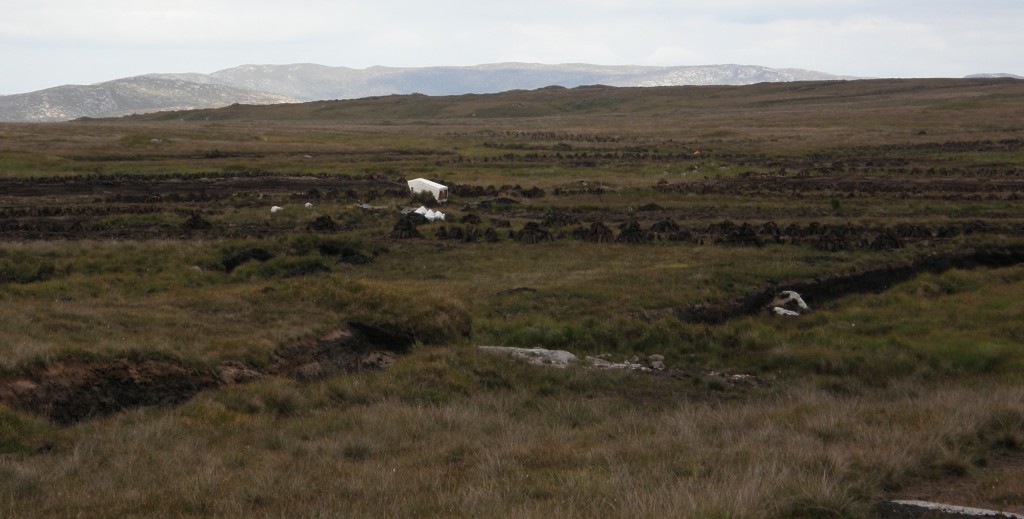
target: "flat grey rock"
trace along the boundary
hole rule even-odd
[[[570,352],[562,350],[550,350],[542,348],[526,348],[491,346],[477,346],[481,350],[508,354],[513,357],[525,360],[531,364],[551,366],[561,368],[566,368],[571,364],[577,362],[578,358]]]
[[[878,506],[878,516],[884,519],[952,519],[969,518],[1024,519],[1024,515],[977,508],[965,507],[947,504],[914,500],[895,500],[882,503]]]

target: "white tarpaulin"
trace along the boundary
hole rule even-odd
[[[434,211],[423,206],[418,207],[414,212],[422,215],[430,221],[440,220],[445,221],[445,214],[439,211]]]

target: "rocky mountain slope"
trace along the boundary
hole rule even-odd
[[[107,117],[166,110],[175,110],[226,106],[234,103],[257,104],[270,104],[297,101],[286,96],[240,89],[224,85],[202,83],[183,80],[148,76],[139,76],[90,85],[66,85],[29,93],[4,96],[0,96],[0,121],[11,122],[45,122],[62,121],[85,117]]]
[[[1024,76],[1017,75],[1008,73],[980,73],[966,76],[964,78],[971,79],[976,79],[1001,78],[1024,79]]]

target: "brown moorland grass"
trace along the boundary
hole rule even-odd
[[[701,149],[707,158],[724,165],[760,168],[772,160],[803,157],[810,150],[856,158],[875,156],[893,158],[892,144],[924,145],[984,139],[995,141],[1019,137],[1019,116],[1024,110],[1018,81],[998,80],[888,80],[755,85],[747,87],[673,87],[646,89],[613,89],[607,88],[519,92],[478,96],[384,98],[263,107],[237,106],[224,109],[136,116],[122,119],[43,125],[3,125],[0,146],[0,172],[10,175],[194,171],[214,172],[237,167],[296,171],[380,168],[398,171],[409,167],[436,170],[439,159],[443,177],[458,180],[491,168],[477,161],[446,168],[444,162],[459,155],[501,155],[508,150],[480,148],[481,141],[523,143],[547,135],[546,148],[559,144],[582,147],[653,149],[691,153]],[[450,116],[414,117],[387,112],[396,105],[444,104]],[[544,107],[524,115],[470,116],[484,106],[506,106],[523,103]],[[573,139],[580,137],[616,138],[617,143],[579,143]],[[894,153],[912,163],[923,152],[904,149]],[[617,170],[594,180],[622,181],[627,171]],[[931,163],[957,163],[957,157],[928,156]],[[1010,165],[1021,158],[1018,152],[997,160]],[[520,174],[503,164],[504,179]],[[602,171],[589,169],[588,176]]]
[[[904,384],[844,397],[804,383],[751,398],[723,399],[661,380],[636,380],[636,376],[551,370],[541,373],[478,353],[446,349],[416,352],[389,373],[351,376],[305,387],[278,379],[200,395],[185,406],[169,411],[134,411],[55,432],[41,425],[43,441],[53,442],[46,453],[9,455],[1,460],[0,501],[10,515],[63,516],[100,511],[109,515],[402,516],[418,515],[535,517],[555,513],[569,517],[616,516],[739,517],[870,516],[872,503],[915,477],[963,477],[983,470],[989,459],[1019,444],[1024,435],[1020,387],[971,382],[939,385]],[[1021,492],[1011,485],[1005,495]]]

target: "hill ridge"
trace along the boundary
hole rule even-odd
[[[573,87],[596,84],[624,87],[695,85],[738,85],[768,82],[856,79],[803,69],[776,69],[755,65],[708,65],[664,67],[632,65],[595,65],[580,63],[554,65],[518,62],[505,62],[470,66],[396,67],[377,66],[361,69],[305,63],[278,65],[245,64],[211,73],[157,73],[118,79],[92,85],[66,85],[29,93],[0,96],[0,122],[51,122],[86,117],[109,117],[157,111],[223,107],[234,103],[266,104],[339,99],[355,99],[383,95],[419,93],[437,96],[495,93],[520,89],[530,90],[548,86]]]

